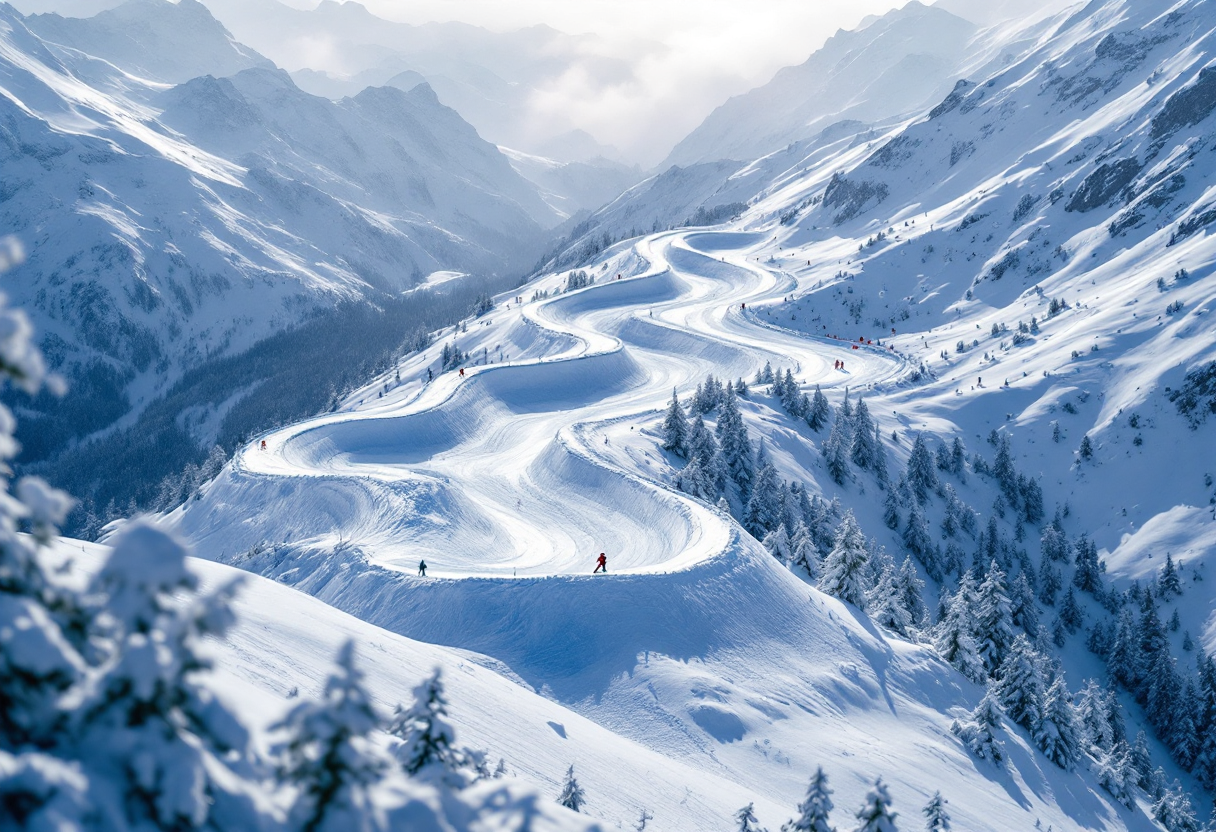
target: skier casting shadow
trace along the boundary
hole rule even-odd
[[[592,573],[595,574],[602,571],[605,574],[607,574],[606,561],[606,557],[605,553],[601,552],[598,557],[595,568]]]

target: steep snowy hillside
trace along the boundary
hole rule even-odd
[[[940,788],[960,828],[1195,829],[1216,783],[1216,597],[1206,588],[1216,547],[1212,461],[1216,338],[1208,158],[1216,99],[1209,89],[1216,13],[1207,2],[1098,1],[1053,23],[1029,52],[994,75],[964,81],[929,110],[883,132],[831,134],[664,194],[702,189],[701,208],[728,182],[754,175],[752,204],[719,228],[674,230],[586,250],[579,270],[552,272],[370,382],[327,416],[258,436],[198,496],[158,521],[190,538],[200,554],[293,585],[368,622],[414,638],[487,655],[535,690],[608,729],[695,770],[717,772],[746,791],[764,825],[777,826],[821,762],[838,788],[838,806],[859,806],[864,784],[881,774],[906,819]],[[719,809],[689,802],[671,828],[726,827]],[[607,553],[608,575],[590,575],[598,551]]]
[[[105,60],[139,77],[171,83],[181,83],[203,75],[227,76],[252,67],[271,67],[270,61],[238,42],[220,25],[206,8],[195,0],[170,3],[163,0],[129,0],[116,8],[87,17],[66,17],[56,14],[31,15],[25,19],[26,25],[43,40],[70,47],[91,56]]]
[[[195,51],[178,50],[169,34],[127,51],[118,20],[143,13],[139,3],[71,28],[80,47],[95,43],[123,68],[38,37],[8,5],[0,9],[0,226],[22,239],[30,258],[10,279],[9,296],[30,310],[52,367],[68,378],[72,391],[63,403],[48,397],[29,403],[22,429],[26,464],[46,459],[153,403],[187,371],[245,350],[258,341],[345,304],[380,304],[442,269],[508,279],[533,264],[559,217],[501,153],[423,86],[410,92],[376,89],[337,103],[304,94],[279,70],[257,66],[225,79],[208,75],[172,88],[127,73],[164,71],[166,77],[195,64],[217,67],[244,56],[200,6],[188,4],[148,24],[154,32],[175,33],[169,22],[211,21]],[[200,462],[216,439],[214,424],[173,460]],[[212,402],[221,416],[259,383],[256,377]],[[140,470],[146,490],[174,469]],[[68,476],[104,476],[72,462]],[[86,497],[92,482],[72,481],[73,488]],[[318,382],[323,388],[340,384],[338,377]],[[412,334],[404,330],[391,351]],[[132,493],[106,495],[125,502]]]

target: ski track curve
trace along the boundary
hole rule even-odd
[[[762,268],[752,252],[767,236],[740,232],[681,230],[647,237],[633,245],[640,273],[514,307],[514,314],[493,313],[501,329],[485,337],[513,338],[534,352],[522,360],[449,372],[385,405],[376,397],[365,409],[329,414],[273,432],[243,448],[201,496],[163,518],[207,556],[276,578],[377,625],[408,636],[495,656],[530,683],[575,699],[589,695],[632,666],[639,650],[657,650],[676,657],[755,643],[769,633],[823,628],[778,604],[723,633],[720,612],[733,603],[743,579],[764,584],[754,597],[806,599],[802,586],[719,510],[673,489],[647,470],[667,470],[652,429],[675,387],[686,398],[708,372],[724,379],[751,375],[766,361],[793,368],[802,384],[857,385],[895,380],[906,368],[897,356],[761,325],[739,307],[777,301],[796,287],[791,275]],[[646,605],[646,624],[604,631],[606,611]],[[599,551],[609,552],[609,577],[588,574]],[[431,356],[415,356],[402,369],[421,378]],[[853,372],[837,373],[830,362],[845,349]],[[425,580],[413,573],[422,557],[430,566]]]

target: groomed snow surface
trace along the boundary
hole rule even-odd
[[[799,290],[797,278],[767,262],[773,234],[723,230],[668,232],[610,251],[592,267],[593,285],[559,295],[567,275],[553,275],[525,288],[522,304],[502,296],[493,311],[443,339],[470,355],[464,374],[438,371],[439,343],[353,395],[334,413],[257,438],[194,500],[162,519],[207,557],[247,569],[314,595],[317,601],[266,580],[250,580],[240,602],[241,625],[223,666],[234,687],[264,701],[316,687],[329,658],[348,635],[358,640],[374,693],[388,708],[436,663],[445,667],[461,741],[505,759],[510,770],[554,795],[569,763],[575,764],[593,817],[623,829],[646,808],[654,830],[728,829],[734,812],[753,800],[761,823],[774,829],[791,816],[816,766],[823,765],[836,790],[837,822],[845,828],[875,777],[882,775],[910,829],[934,790],[943,791],[959,829],[1153,828],[1145,816],[1113,804],[1088,773],[1065,775],[1014,731],[1006,738],[1012,764],[1006,771],[971,757],[949,731],[950,721],[983,695],[926,647],[891,638],[846,604],[821,594],[781,565],[722,512],[673,489],[674,460],[661,451],[654,430],[674,386],[685,400],[704,375],[750,378],[767,361],[792,368],[803,388],[819,384],[836,401],[846,387],[899,386],[912,367],[889,349],[794,333],[757,320],[751,309]],[[758,397],[740,404],[754,439],[763,436],[784,474],[814,483],[809,453],[785,420]],[[600,550],[608,554],[609,575],[589,575]],[[208,576],[226,567],[199,564]]]

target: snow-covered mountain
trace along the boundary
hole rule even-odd
[[[958,79],[971,73],[988,74],[986,67],[1003,65],[1021,53],[1040,34],[1042,25],[1021,18],[984,28],[938,6],[927,6],[915,0],[851,31],[837,32],[803,64],[783,69],[767,84],[726,101],[675,147],[662,167],[728,159],[749,161],[811,138],[834,123],[854,121],[871,124],[919,111],[941,99]]]
[[[269,434],[245,449],[199,497],[163,519],[207,556],[292,584],[369,622],[408,636],[487,655],[531,688],[653,751],[745,786],[763,824],[780,823],[821,761],[838,786],[838,805],[857,805],[878,773],[899,806],[918,807],[940,788],[961,828],[1186,829],[1216,781],[1211,625],[1216,599],[1204,586],[1216,545],[1210,456],[1189,449],[1210,447],[1216,350],[1205,156],[1216,98],[1207,95],[1213,11],[1205,2],[1146,4],[1107,0],[1055,19],[1034,47],[995,74],[962,82],[933,106],[895,126],[818,139],[708,177],[704,187],[755,176],[742,216],[713,228],[660,232],[588,253],[580,271],[547,273],[486,320],[379,376],[334,414]],[[984,729],[981,680],[1006,710],[1003,765],[973,755]],[[723,808],[680,779],[686,797],[671,828],[726,825]],[[673,385],[689,419],[706,419],[719,444],[680,439],[662,423]],[[706,379],[763,378],[764,364],[793,371],[784,383],[753,382],[743,397],[723,393]],[[608,552],[609,576],[588,576],[597,551]],[[818,388],[837,410],[803,411]],[[623,807],[595,809],[610,824],[630,821]]]
[[[148,406],[191,369],[233,354],[341,304],[375,304],[420,284],[433,272],[450,271],[508,279],[532,266],[561,216],[500,152],[423,85],[413,90],[371,89],[337,103],[301,92],[287,75],[233,40],[201,5],[134,2],[86,21],[37,16],[28,22],[8,5],[0,9],[0,117],[5,137],[0,168],[0,225],[23,240],[29,260],[9,278],[8,296],[31,311],[50,362],[74,390],[64,404],[50,399],[33,402],[24,427],[25,462],[38,462]],[[214,422],[194,437],[204,455],[217,436]],[[210,404],[231,408],[240,398],[234,388]],[[170,87],[193,72],[209,73]],[[146,474],[154,482],[170,471]]]
[[[130,0],[115,8],[97,13],[90,17],[65,17],[54,13],[28,16],[25,20],[27,27],[44,40],[75,49],[87,55],[107,61],[137,76],[177,84],[204,75],[227,76],[246,69],[272,66],[270,61],[235,40],[203,5],[194,0],[169,3],[162,0]]]
[[[411,86],[424,78],[446,105],[455,109],[489,141],[562,162],[589,160],[553,154],[553,144],[571,130],[568,125],[556,118],[539,118],[530,101],[537,91],[555,83],[567,72],[585,72],[596,77],[617,77],[629,72],[626,61],[596,46],[593,35],[569,35],[542,24],[504,33],[456,22],[413,25],[380,19],[360,3],[324,0],[311,9],[295,8],[275,0],[207,0],[207,5],[235,35],[293,73],[294,80],[306,91],[334,98],[356,95],[367,86]]]
[[[843,124],[751,161],[674,167],[604,208],[602,229],[690,211],[703,222],[576,250],[578,268],[551,268],[421,349],[396,359],[327,414],[252,437],[214,478],[152,522],[191,542],[209,587],[239,568],[254,574],[229,626],[227,597],[214,600],[219,670],[188,676],[187,696],[151,722],[218,773],[247,766],[247,789],[307,809],[312,771],[218,751],[213,721],[191,719],[211,688],[260,742],[352,719],[335,690],[385,711],[434,663],[447,670],[457,731],[524,782],[492,801],[493,782],[447,790],[395,767],[361,773],[352,795],[395,793],[385,813],[486,819],[548,794],[608,829],[786,828],[912,829],[946,808],[956,829],[1198,830],[1216,781],[1216,596],[1208,589],[1216,539],[1211,447],[1216,447],[1216,291],[1211,172],[1216,11],[1206,0],[1096,0],[1048,23],[1009,60],[896,122]],[[129,610],[160,583],[122,581],[140,541],[156,541],[165,556],[156,581],[182,574],[181,554],[146,525],[117,526],[80,568],[101,574],[90,604],[115,620],[91,653],[72,641],[73,604],[47,605],[39,569],[12,572],[25,629],[0,626],[7,647],[44,635],[69,690],[101,689],[121,709],[138,674],[141,637],[121,642]],[[96,710],[82,709],[42,757],[22,751],[19,784],[40,810],[54,782],[70,797],[99,781],[103,796],[133,775],[101,769],[114,752],[98,741]],[[429,726],[416,709],[381,733],[366,710],[350,747],[358,764],[379,759],[374,748],[411,760]],[[63,503],[30,483],[17,494],[42,537]],[[178,633],[194,588],[182,578],[173,604],[159,600],[154,631]],[[369,676],[360,681],[341,643],[353,636]],[[569,829],[581,819],[550,808],[536,823]],[[820,766],[835,792],[807,791]],[[19,670],[34,662],[29,651],[3,650]],[[252,69],[231,84],[283,80]],[[234,789],[212,774],[219,809]],[[158,772],[168,755],[145,754],[145,770]],[[311,716],[267,729],[284,712]],[[336,650],[339,673],[321,689]],[[601,551],[608,573],[591,573]]]

